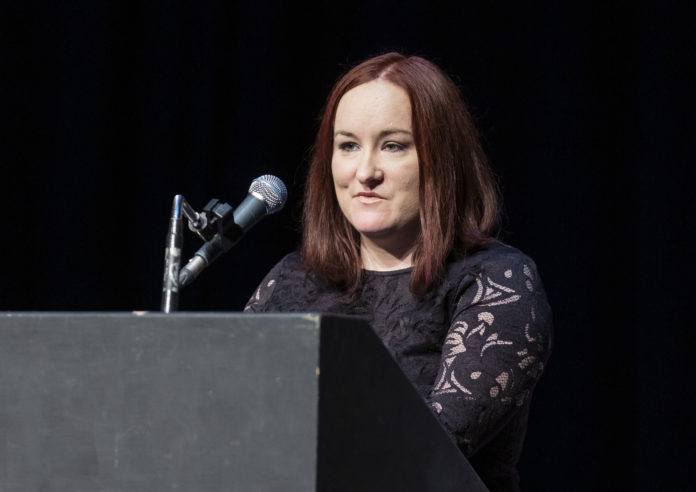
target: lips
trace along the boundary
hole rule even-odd
[[[368,204],[371,203],[375,203],[380,201],[384,199],[384,197],[376,193],[372,192],[361,192],[357,194],[353,197],[359,201],[359,202]]]

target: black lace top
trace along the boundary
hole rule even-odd
[[[385,272],[365,271],[362,287],[350,297],[332,287],[304,268],[297,253],[288,255],[270,271],[246,306],[245,312],[318,312],[356,315],[368,320],[409,379],[438,416],[441,422],[491,490],[519,490],[516,467],[525,433],[530,396],[550,353],[552,322],[550,309],[534,262],[516,249],[498,242],[493,242],[479,252],[449,265],[447,276],[440,286],[417,300],[409,290],[410,269]]]

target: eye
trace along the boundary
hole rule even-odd
[[[406,149],[406,145],[405,145],[401,143],[390,141],[391,142],[387,142],[383,145],[383,149],[388,152],[394,152],[392,153],[400,152]]]
[[[358,150],[358,145],[354,142],[343,142],[338,144],[338,147],[341,151],[346,152],[351,152],[357,150]]]

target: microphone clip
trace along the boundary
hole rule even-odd
[[[233,218],[233,207],[219,199],[213,198],[206,204],[201,213],[195,213],[194,217],[187,217],[189,221],[188,226],[191,231],[195,233],[205,242],[209,241],[217,234],[223,235],[225,228]]]

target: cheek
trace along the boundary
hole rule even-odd
[[[340,162],[340,159],[333,158],[331,165],[332,180],[336,189],[343,188],[347,187],[350,181],[350,173],[348,167],[344,164]]]
[[[407,174],[403,175],[403,180],[401,184],[401,188],[411,196],[418,200],[419,194],[419,184],[420,180],[419,177],[418,168],[410,170]]]
[[[419,213],[420,208],[419,179],[417,169],[416,172],[410,175],[408,179],[404,184],[403,189],[405,193],[405,206],[408,207],[410,213]]]

